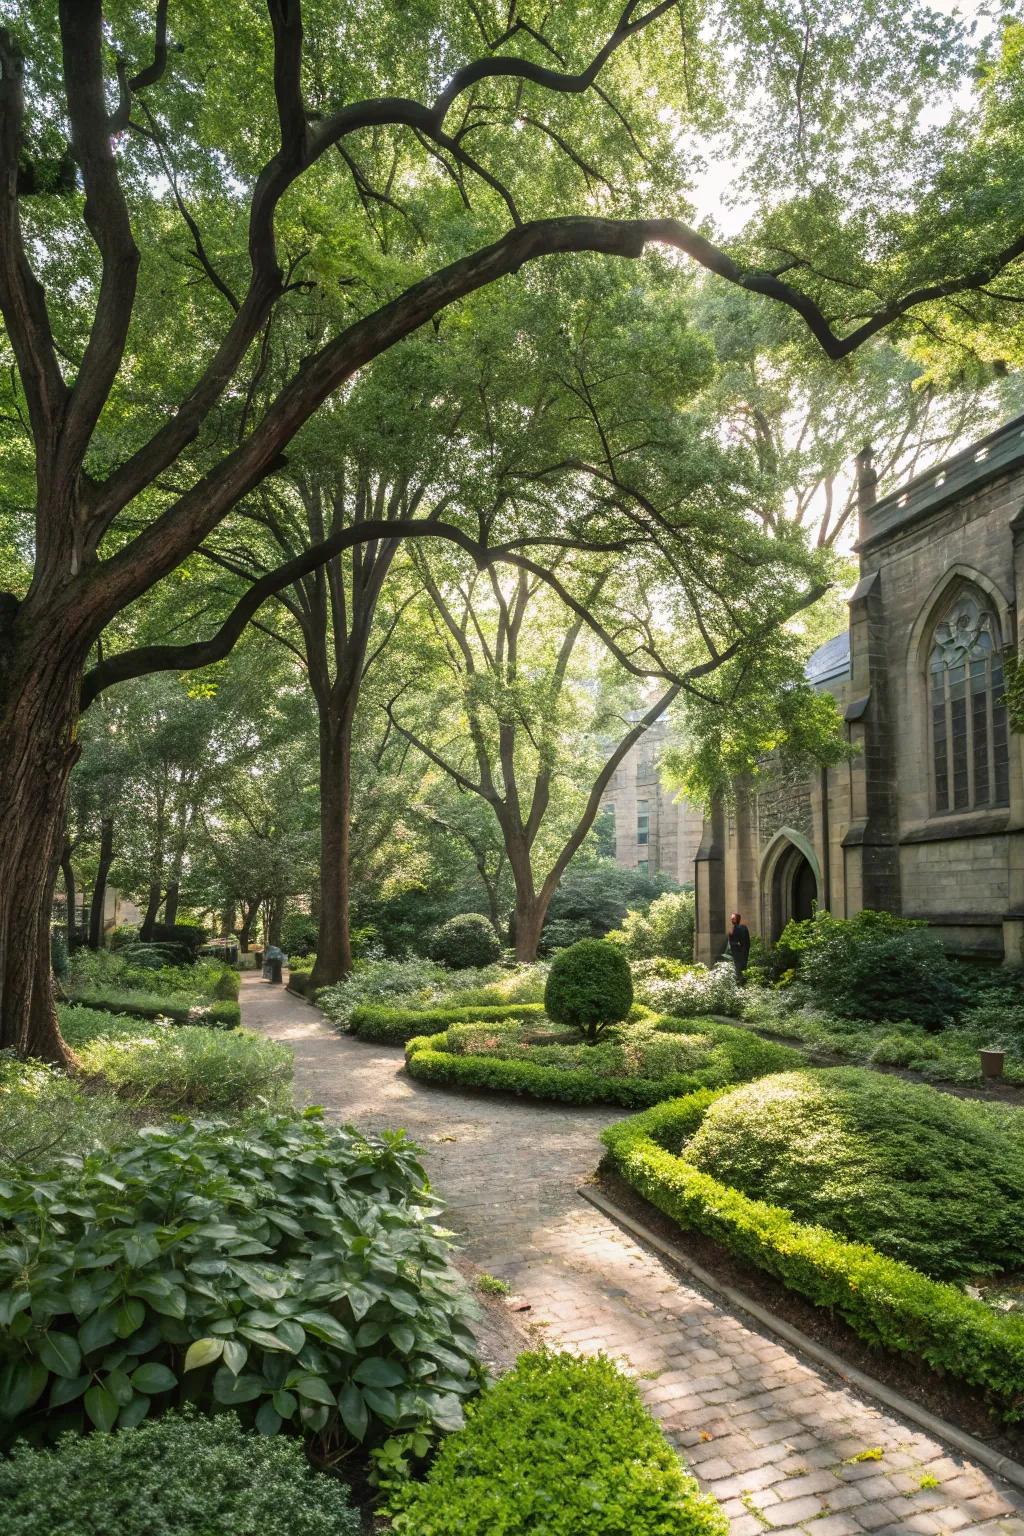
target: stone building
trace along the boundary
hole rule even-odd
[[[1017,613],[1024,596],[1024,417],[1020,417],[878,500],[868,454],[860,460],[859,580],[851,597],[848,630],[819,649],[807,665],[811,683],[834,694],[854,753],[847,762],[814,774],[741,786],[706,818],[696,861],[697,957],[710,963],[723,951],[728,914],[739,909],[753,931],[774,942],[789,918],[809,916],[814,903],[844,917],[870,907],[929,921],[954,953],[1018,963],[1024,958],[1024,781],[1021,738],[1009,734],[1004,699],[1004,657],[1017,643]]]
[[[602,809],[613,818],[615,860],[624,866],[648,874],[664,873],[682,885],[693,885],[694,863],[703,833],[703,817],[701,811],[662,788],[658,767],[659,757],[667,743],[668,727],[663,719],[652,725],[619,765],[606,790]]]

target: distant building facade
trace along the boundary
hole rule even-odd
[[[668,740],[667,722],[661,720],[652,725],[621,762],[608,786],[602,805],[614,826],[614,857],[619,864],[644,874],[665,874],[682,885],[692,886],[696,855],[702,839],[704,822],[703,813],[661,786],[658,764]]]
[[[807,667],[811,684],[835,695],[855,755],[827,771],[736,788],[706,819],[696,861],[697,956],[708,963],[723,952],[728,914],[740,909],[753,931],[774,942],[790,917],[808,917],[815,903],[843,917],[871,907],[929,921],[951,952],[1019,964],[1024,958],[1024,781],[1021,738],[1009,733],[1004,695],[1005,656],[1016,647],[1024,584],[1024,421],[1022,416],[882,499],[874,499],[870,462],[862,455],[859,544],[860,579],[851,597],[848,630],[816,651]]]

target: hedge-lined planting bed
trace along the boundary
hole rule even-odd
[[[445,1440],[423,1484],[406,1486],[393,1500],[394,1530],[404,1536],[523,1536],[541,1532],[549,1536],[728,1536],[729,1524],[716,1500],[701,1493],[642,1404],[636,1388],[604,1357],[587,1360],[567,1355],[527,1354],[467,1411],[467,1427]]]
[[[150,1020],[165,1018],[176,1024],[228,1029],[240,1027],[241,1022],[240,1004],[235,1000],[192,1001],[179,995],[163,996],[135,993],[86,989],[73,992],[68,1000],[85,1008]]]
[[[563,1054],[577,1057],[571,1065],[552,1065],[528,1059],[531,1049],[539,1055],[552,1047],[525,1045],[522,1057],[465,1052],[460,1034],[469,1024],[427,1037],[414,1037],[406,1045],[407,1071],[419,1080],[451,1086],[502,1091],[576,1104],[607,1103],[638,1109],[709,1086],[743,1082],[803,1064],[800,1053],[717,1021],[701,1020],[698,1030],[670,1017],[656,1022],[642,1021],[649,1042],[651,1035],[669,1038],[682,1034],[690,1041],[706,1043],[706,1064],[689,1071],[667,1071],[660,1075],[615,1075],[604,1067],[603,1047],[617,1043],[609,1037],[599,1045],[562,1048]],[[593,1068],[585,1060],[592,1053]]]
[[[355,1009],[348,1030],[364,1041],[401,1045],[416,1037],[446,1031],[449,1026],[460,1023],[505,1021],[516,1019],[544,1018],[544,1009],[541,1003],[521,1003],[489,1006],[454,1006],[425,1009],[405,1009],[365,1006]]]
[[[699,1128],[708,1109],[726,1090],[700,1092],[653,1108],[602,1133],[614,1169],[645,1198],[684,1229],[700,1232],[743,1260],[756,1265],[817,1306],[834,1309],[865,1343],[917,1358],[929,1366],[984,1393],[1001,1416],[1008,1421],[1024,1420],[1024,1315],[997,1312],[952,1285],[931,1279],[866,1244],[845,1241],[824,1227],[801,1223],[786,1210],[753,1200],[694,1167],[680,1149]]]

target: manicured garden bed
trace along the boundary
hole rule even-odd
[[[743,1082],[801,1064],[803,1057],[796,1051],[758,1038],[750,1032],[715,1021],[686,1022],[649,1016],[609,1028],[593,1045],[578,1039],[567,1041],[550,1023],[551,1043],[544,1043],[538,1021],[467,1022],[430,1036],[412,1038],[406,1046],[407,1069],[416,1079],[452,1086],[503,1091],[577,1104],[608,1103],[636,1109],[703,1088]]]
[[[364,1041],[401,1045],[418,1036],[442,1032],[452,1025],[463,1023],[544,1020],[544,1009],[541,1003],[513,1003],[488,1006],[453,1006],[422,1009],[363,1006],[355,1010],[350,1019],[349,1031]]]
[[[212,1000],[205,999],[193,1000],[176,995],[164,995],[83,988],[69,992],[69,1000],[86,1008],[150,1020],[165,1018],[176,1024],[228,1029],[237,1028],[241,1022],[240,1004],[232,999]]]
[[[835,1160],[828,1142],[837,1122],[849,1134],[859,1120],[847,1103],[841,1114],[807,1115],[804,1097],[800,1136],[785,1136],[786,1156],[765,1142],[765,1131],[781,1116],[780,1090],[772,1078],[751,1089],[704,1091],[657,1107],[604,1131],[611,1166],[635,1190],[682,1229],[703,1234],[739,1260],[752,1263],[816,1306],[833,1310],[866,1344],[903,1354],[982,1393],[1003,1420],[1024,1420],[1024,1314],[996,1311],[952,1283],[932,1277],[873,1246],[806,1219],[812,1208],[814,1170]],[[890,1203],[885,1201],[882,1164],[894,1157],[891,1144],[860,1170],[878,1204],[849,1214],[864,1230],[872,1224],[886,1247],[916,1241],[919,1264],[932,1250],[935,1269],[963,1274],[1010,1257],[1020,1216],[1013,1203],[1021,1136],[1014,1109],[942,1099],[908,1117],[906,1096],[938,1094],[930,1088],[846,1070],[794,1074],[813,1096],[831,1078],[865,1078],[874,1113],[888,1093],[893,1134],[906,1139],[909,1160],[919,1126],[926,1125],[922,1156],[935,1156],[938,1120],[948,1115],[949,1131],[941,1168],[930,1175],[946,1186],[946,1222],[959,1221],[962,1231],[947,1233],[915,1216],[909,1162],[900,1179],[897,1156]],[[765,1187],[776,1200],[785,1189],[804,1212],[803,1221],[784,1205],[755,1198],[696,1164],[721,1164],[746,1185]],[[981,1232],[970,1215],[979,1202],[1004,1202]],[[761,1095],[763,1114],[752,1113],[746,1130],[737,1108]],[[838,1158],[843,1178],[855,1174],[857,1149]],[[834,1214],[843,1201],[837,1186],[820,1203]],[[968,1168],[985,1148],[990,1158],[974,1178]],[[999,1148],[1016,1164],[1001,1182]],[[898,1209],[901,1215],[894,1231],[891,1214]]]

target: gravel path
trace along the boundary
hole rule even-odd
[[[636,1375],[650,1410],[730,1516],[732,1536],[845,1536],[959,1532],[966,1536],[1024,1536],[1024,1495],[858,1395],[784,1345],[759,1333],[676,1275],[575,1193],[599,1161],[599,1130],[621,1116],[618,1111],[464,1095],[414,1082],[402,1070],[402,1053],[338,1035],[311,1006],[284,989],[245,975],[241,1002],[245,1024],[293,1047],[297,1101],[323,1105],[329,1116],[371,1129],[403,1127],[421,1144],[432,1181],[448,1201],[448,1217],[474,1263],[505,1280],[530,1304],[529,1318],[551,1343],[584,1352],[606,1351]]]

